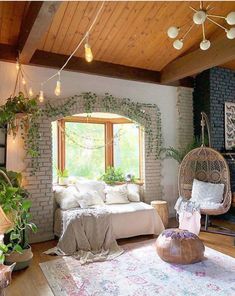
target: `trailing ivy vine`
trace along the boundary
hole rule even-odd
[[[162,145],[161,120],[161,114],[157,105],[153,104],[145,104],[131,101],[129,98],[116,98],[106,92],[103,97],[97,96],[95,93],[88,92],[73,96],[67,99],[61,104],[46,103],[42,108],[38,105],[37,98],[30,99],[24,97],[23,93],[19,93],[18,96],[8,99],[5,105],[0,107],[0,126],[8,125],[8,132],[11,131],[16,135],[16,122],[17,114],[21,113],[25,115],[20,120],[21,135],[24,140],[26,150],[32,161],[31,166],[34,174],[38,167],[38,160],[40,156],[40,122],[47,118],[55,118],[68,116],[71,112],[72,108],[78,103],[82,104],[85,113],[90,114],[98,109],[105,110],[106,112],[124,115],[144,127],[147,143],[147,155],[153,153],[156,159],[160,158],[160,153]],[[152,115],[148,114],[153,111]]]
[[[145,104],[137,102],[134,102],[128,98],[116,98],[108,93],[101,97],[94,93],[86,92],[79,95],[76,95],[67,99],[64,103],[55,105],[47,103],[44,110],[44,114],[49,117],[68,116],[71,107],[73,107],[80,100],[84,110],[89,116],[92,112],[96,111],[96,107],[107,112],[119,114],[121,111],[121,115],[125,114],[125,116],[144,127],[145,134],[147,137],[147,153],[149,156],[152,152],[158,160],[162,146],[161,118],[161,114],[157,104]],[[153,117],[149,114],[148,110],[153,110],[154,112]]]

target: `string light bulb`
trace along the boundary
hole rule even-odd
[[[25,85],[26,85],[26,81],[24,77],[22,77],[22,84]]]
[[[56,96],[59,96],[61,93],[61,86],[60,75],[60,71],[58,74],[58,79],[56,83],[56,87],[54,92]]]
[[[17,58],[16,65],[16,70],[19,71],[20,67],[20,65],[18,60]]]
[[[84,45],[85,49],[85,58],[87,62],[92,62],[93,58],[92,49],[91,51],[91,46],[90,46],[88,41],[89,37],[89,34],[87,34],[85,46]]]
[[[33,91],[31,86],[29,89],[29,96],[32,97],[33,95]]]
[[[42,85],[41,84],[41,89],[39,93],[39,99],[38,97],[39,101],[40,102],[42,103],[44,100],[44,94],[42,89]]]

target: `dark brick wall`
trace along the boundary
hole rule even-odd
[[[225,148],[224,123],[224,102],[235,102],[235,71],[223,68],[218,67],[210,69],[210,117],[211,131],[212,147],[222,152]]]
[[[194,131],[195,135],[201,135],[200,121],[201,117],[199,112],[204,111],[208,116],[210,121],[211,129],[211,137],[212,147],[222,152],[225,150],[224,127],[224,102],[235,102],[235,71],[230,70],[224,68],[216,67],[203,72],[196,76],[195,81],[193,97],[194,107]],[[228,162],[230,169],[231,177],[231,181],[232,191],[235,192],[235,162],[228,158]]]
[[[194,84],[193,100],[194,118],[194,132],[195,136],[200,136],[201,134],[201,124],[200,126],[201,118],[201,112],[204,111],[210,118],[210,70],[207,70],[196,76]]]

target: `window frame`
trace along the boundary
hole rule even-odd
[[[64,131],[66,122],[82,123],[95,124],[104,124],[105,137],[104,135],[105,140],[105,144],[108,143],[108,145],[105,145],[105,171],[109,167],[114,165],[114,158],[113,135],[113,124],[129,124],[134,122],[126,118],[103,118],[91,117],[75,116],[71,116],[67,117],[61,119],[57,121],[58,153],[58,157],[57,161],[59,170],[64,170],[66,165],[65,150],[66,149],[65,144],[65,135]],[[143,180],[142,172],[143,170],[143,130],[139,128],[139,176],[138,180]]]

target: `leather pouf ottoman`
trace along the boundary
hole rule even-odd
[[[156,241],[156,249],[158,254],[161,259],[167,262],[175,264],[188,264],[195,263],[201,261],[204,257],[204,252],[205,248],[202,242],[197,235],[186,230],[174,229],[167,229],[162,232]]]

